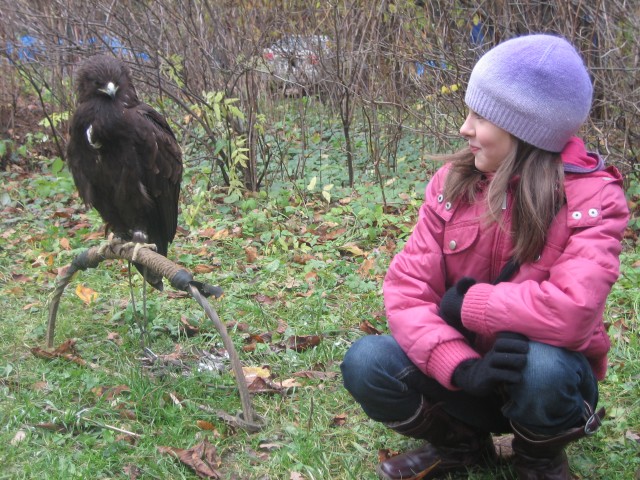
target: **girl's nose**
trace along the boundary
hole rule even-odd
[[[460,128],[460,135],[465,138],[469,138],[469,137],[473,136],[474,130],[473,131],[472,123],[471,114],[469,114]]]

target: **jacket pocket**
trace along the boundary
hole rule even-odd
[[[445,228],[442,248],[445,255],[459,254],[464,252],[474,245],[478,239],[479,231],[479,224],[476,220],[472,222],[468,222],[458,223],[454,225],[446,225]]]

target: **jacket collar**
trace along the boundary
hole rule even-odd
[[[567,173],[590,173],[604,169],[604,162],[601,156],[594,152],[588,152],[585,147],[584,142],[579,137],[573,136],[560,154],[564,165],[564,171]]]

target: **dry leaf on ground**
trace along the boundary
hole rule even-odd
[[[191,468],[200,478],[217,479],[221,478],[220,473],[217,469],[221,463],[214,445],[210,443],[206,437],[202,442],[187,450],[179,448],[162,446],[158,447],[158,452],[174,456],[181,462]]]

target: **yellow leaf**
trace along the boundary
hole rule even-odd
[[[314,176],[310,181],[310,182],[306,187],[308,191],[313,191],[316,185],[317,181],[317,177]]]
[[[366,255],[364,251],[361,248],[356,245],[352,243],[348,243],[338,248],[342,250],[346,251],[356,256],[364,256]]]
[[[98,298],[98,293],[93,290],[87,287],[82,284],[78,284],[75,291],[77,296],[86,304],[89,305]]]
[[[247,382],[249,382],[257,377],[261,378],[266,379],[270,378],[271,374],[270,370],[268,368],[260,367],[242,367],[243,372]]]

